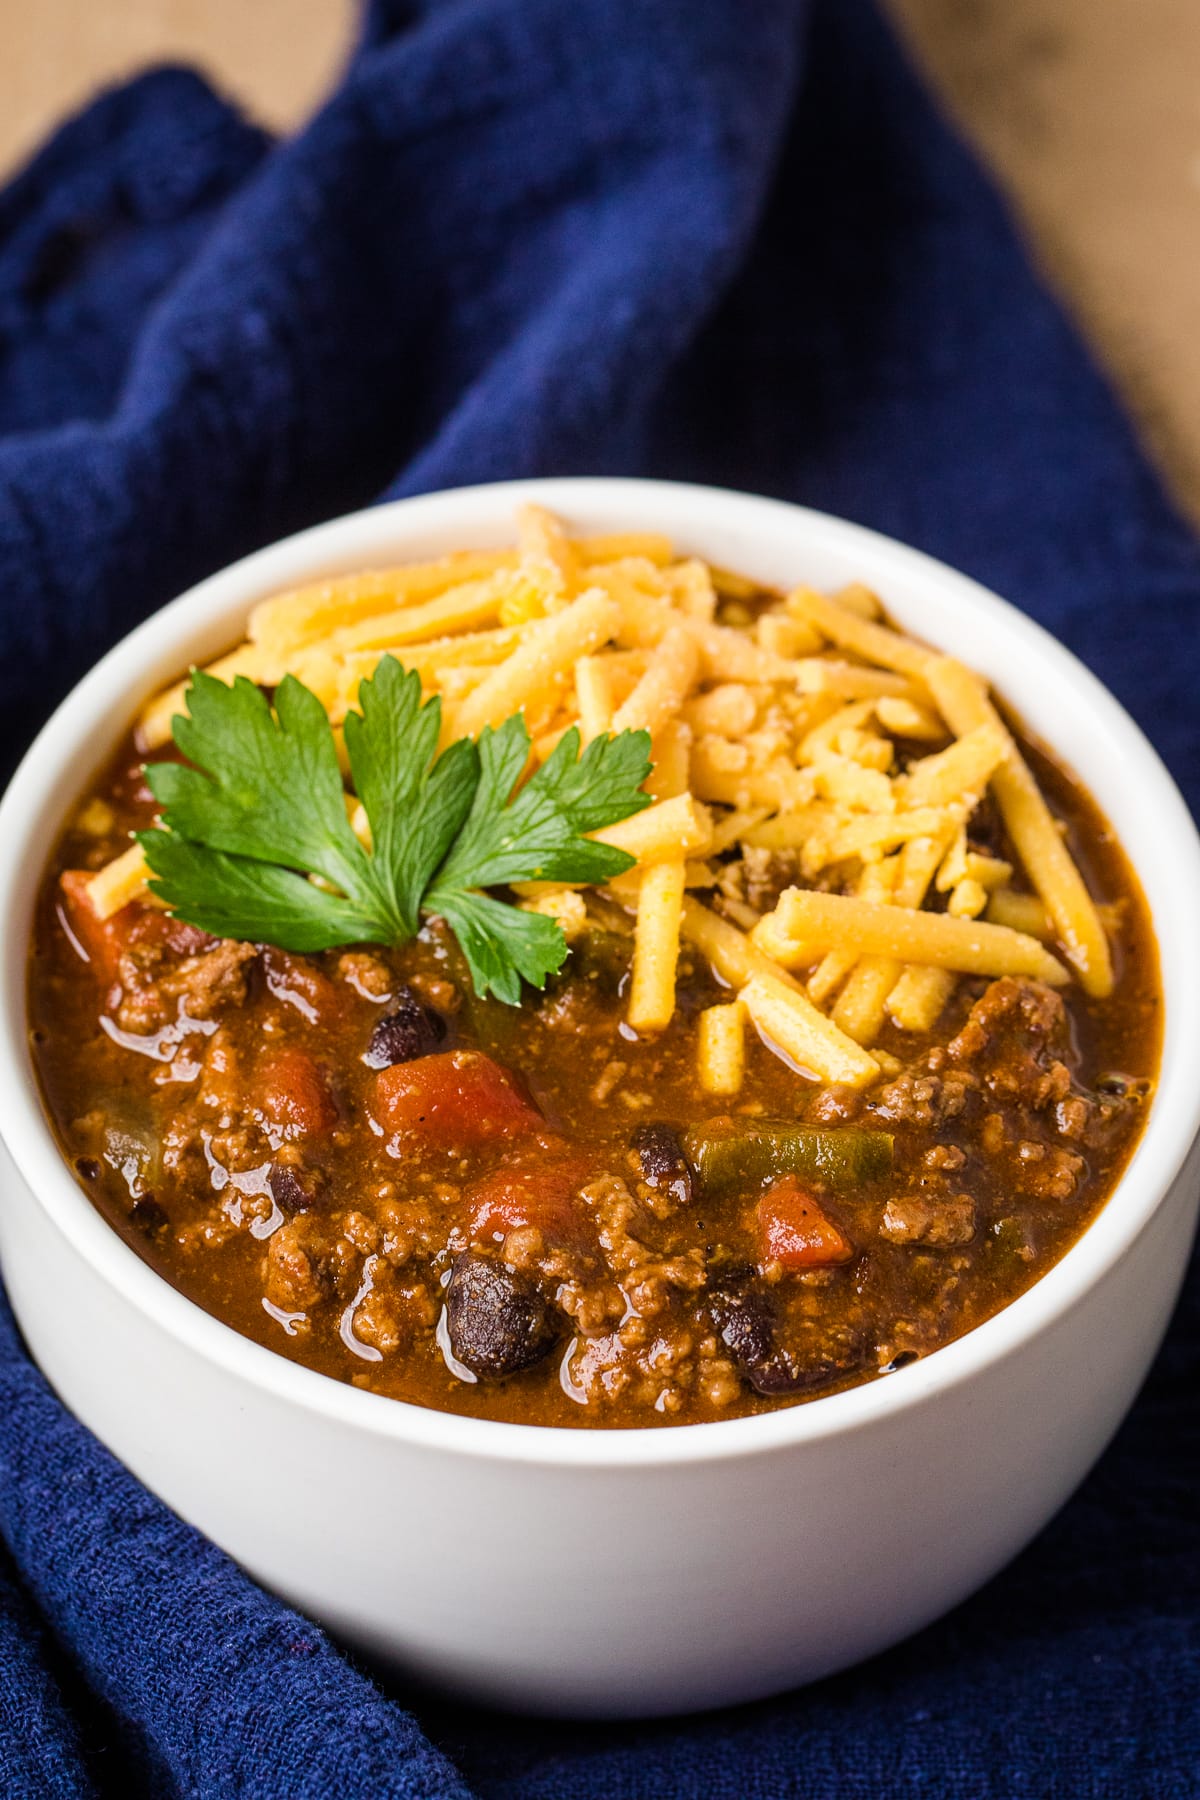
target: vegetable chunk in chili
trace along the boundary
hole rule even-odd
[[[409,1403],[521,1423],[604,1428],[714,1421],[789,1405],[887,1375],[966,1332],[1018,1296],[1066,1252],[1110,1194],[1141,1132],[1158,1065],[1161,1003],[1156,948],[1137,881],[1091,796],[994,706],[976,677],[895,631],[867,591],[779,596],[645,537],[573,539],[537,509],[522,519],[517,549],[338,582],[265,601],[231,662],[257,689],[223,687],[223,663],[197,689],[205,729],[168,736],[186,686],[153,701],[65,825],[42,884],[28,980],[31,1050],[63,1152],[91,1200],[138,1255],[191,1300],[252,1339],[322,1374]],[[279,823],[261,844],[232,741],[217,755],[224,698],[280,765],[321,769],[324,835],[309,861]],[[429,613],[401,642],[375,688],[355,690],[387,654],[382,616]],[[392,764],[406,809],[401,826],[388,813]]]

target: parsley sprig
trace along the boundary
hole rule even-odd
[[[420,677],[388,655],[360,688],[360,711],[348,713],[343,730],[353,786],[372,828],[369,852],[351,828],[333,731],[323,704],[300,680],[286,675],[270,703],[259,687],[241,676],[231,686],[202,671],[194,671],[187,695],[188,714],[173,719],[173,739],[186,761],[148,765],[145,776],[162,810],[159,825],[138,835],[153,877],[150,888],[178,917],[215,935],[310,952],[359,943],[399,944],[415,936],[425,915],[442,915],[460,941],[477,995],[519,1003],[522,979],[540,988],[567,958],[567,943],[558,921],[520,908],[489,890],[532,879],[601,883],[633,866],[629,854],[583,835],[633,815],[650,803],[641,786],[651,770],[647,732],[595,738],[581,754],[578,730],[566,731],[547,761],[521,786],[531,742],[522,714],[436,753],[442,724],[440,698],[422,701]]]

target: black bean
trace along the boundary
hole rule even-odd
[[[376,1022],[367,1051],[361,1059],[371,1068],[380,1069],[416,1059],[434,1052],[446,1035],[446,1023],[438,1012],[421,1001],[412,989],[402,988],[391,1011]]]
[[[130,1220],[147,1238],[154,1239],[162,1237],[170,1228],[170,1221],[162,1206],[150,1195],[144,1195],[135,1200],[130,1210]]]
[[[282,1213],[286,1216],[291,1217],[312,1207],[313,1199],[293,1168],[285,1164],[273,1163],[269,1170],[267,1180],[272,1197]]]
[[[708,1293],[708,1308],[719,1337],[739,1371],[757,1392],[766,1396],[796,1394],[816,1388],[860,1366],[862,1358],[853,1354],[842,1360],[825,1357],[815,1362],[803,1362],[792,1349],[778,1343],[776,1311],[769,1295],[750,1270],[729,1272]]]
[[[802,1361],[793,1350],[778,1344],[772,1356],[749,1375],[750,1384],[759,1392],[765,1395],[808,1392],[849,1376],[858,1374],[870,1366],[874,1366],[870,1346],[863,1342],[851,1343],[841,1354],[826,1355],[815,1361]]]
[[[693,1197],[692,1172],[678,1136],[672,1127],[662,1123],[645,1123],[636,1128],[631,1140],[631,1147],[638,1159],[642,1179],[650,1189],[667,1194],[679,1206],[690,1204]]]
[[[805,1365],[789,1350],[777,1345],[769,1357],[746,1373],[751,1386],[761,1395],[772,1396],[802,1392],[819,1386],[839,1372],[838,1366],[826,1361]]]
[[[450,1346],[454,1356],[478,1377],[499,1379],[531,1367],[550,1351],[558,1335],[556,1316],[533,1282],[493,1258],[463,1252],[456,1260],[446,1291],[446,1322]]]
[[[744,1372],[767,1362],[775,1347],[775,1326],[774,1311],[765,1293],[747,1277],[730,1279],[709,1293],[709,1310],[719,1336],[739,1369]]]

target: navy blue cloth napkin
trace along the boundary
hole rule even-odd
[[[123,630],[193,579],[279,533],[380,496],[519,474],[627,472],[703,479],[807,501],[906,537],[1006,592],[1077,649],[1142,721],[1197,806],[1200,558],[1086,353],[1029,265],[997,200],[946,128],[864,0],[379,0],[337,94],[298,140],[274,146],[190,73],[161,70],[101,99],[61,132],[0,199],[0,745],[10,763],[55,697]],[[868,1666],[775,1701],[689,1720],[600,1728],[502,1718],[390,1694],[161,1507],[63,1411],[26,1358],[6,1312],[0,1316],[0,1786],[5,1797],[194,1796],[671,1800],[1194,1795],[1200,1763],[1200,1548],[1198,1541],[1200,1314],[1193,1280],[1162,1357],[1127,1426],[1079,1495],[1010,1569],[948,1619]]]

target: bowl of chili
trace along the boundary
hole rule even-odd
[[[29,1347],[69,1406],[151,1487],[267,1584],[358,1644],[429,1680],[504,1704],[603,1715],[663,1712],[746,1700],[842,1667],[917,1629],[990,1577],[1065,1500],[1123,1417],[1165,1327],[1196,1221],[1196,1097],[1198,948],[1189,921],[1200,856],[1185,806],[1137,727],[1060,644],[962,575],[863,529],[773,501],[663,483],[586,480],[502,485],[398,503],[316,528],[219,573],[146,623],[81,682],[30,750],[4,800],[6,1171],[0,1258]],[[429,679],[419,636],[373,631],[382,603],[360,571],[456,556],[454,629],[490,640],[480,670]],[[254,666],[281,595],[345,597],[340,657],[367,684],[339,706],[327,658]],[[1013,769],[1031,771],[1099,903],[1094,939],[1039,886]],[[405,815],[443,830],[412,888],[374,792],[385,744],[422,742]],[[506,674],[529,616],[587,678],[537,706]],[[563,515],[580,550],[535,530],[528,566],[484,566],[526,502]],[[988,795],[905,900],[944,801],[974,769]],[[276,804],[221,761],[233,740],[277,759]],[[783,683],[794,754],[779,789],[772,683]],[[337,757],[352,764],[358,835],[340,832]],[[539,554],[575,582],[552,606],[540,598]],[[665,785],[676,718],[686,730],[691,774]],[[175,1213],[192,1168],[203,1169],[206,1213]],[[662,918],[673,919],[670,1011],[662,1011]],[[988,680],[1009,714],[957,675],[957,658]],[[446,583],[404,604],[445,611]],[[254,608],[266,623],[229,663]],[[141,706],[143,743],[120,741]]]

